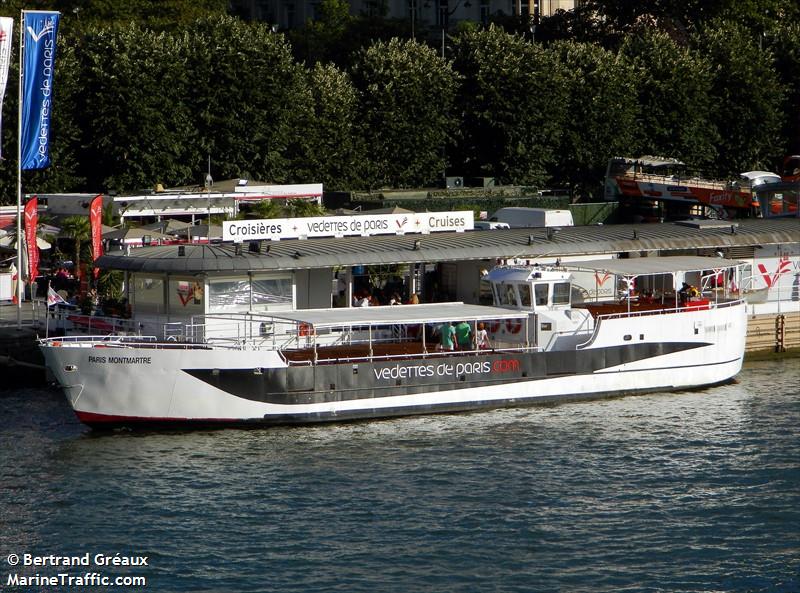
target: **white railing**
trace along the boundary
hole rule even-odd
[[[661,309],[651,309],[640,311],[635,311],[605,314],[598,315],[596,319],[594,331],[591,336],[587,341],[577,345],[575,349],[585,349],[594,342],[601,328],[603,321],[618,319],[684,313],[689,313],[703,310],[720,309],[739,305],[743,303],[744,299],[730,299],[730,300],[714,302],[712,301],[698,301],[693,305],[691,301],[684,306],[675,308]]]

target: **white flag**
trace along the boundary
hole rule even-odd
[[[13,19],[9,17],[0,17],[0,137],[2,137],[2,105],[6,90],[8,79],[12,40],[13,28]],[[2,158],[2,152],[0,149],[0,158]]]
[[[48,293],[47,302],[48,306],[52,306],[61,303],[65,303],[65,301],[52,287],[48,287]]]

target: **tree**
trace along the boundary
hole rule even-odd
[[[552,175],[582,195],[597,194],[601,189],[606,164],[610,156],[628,153],[635,144],[639,122],[639,109],[636,99],[636,70],[619,56],[598,46],[571,42],[559,42],[553,45],[552,52],[555,60],[569,76],[566,107],[570,117],[562,122],[558,154]]]
[[[172,35],[154,32],[134,25],[120,29],[102,30],[86,39],[84,46],[84,141],[86,148],[83,155],[84,172],[91,187],[120,191],[150,187],[159,182],[175,186],[191,178],[192,170],[189,163],[196,153],[197,135],[185,97],[193,90],[186,75],[187,59],[184,42]]]
[[[782,83],[787,89],[786,99],[782,110],[787,116],[783,132],[784,142],[783,148],[787,154],[800,154],[800,25],[796,22],[781,22],[765,36],[764,40],[769,43],[768,47],[775,57],[776,71]]]
[[[636,91],[641,114],[635,128],[637,133],[635,144],[641,154],[663,155],[681,159],[697,168],[710,166],[714,159],[719,135],[711,120],[712,105],[711,90],[712,81],[711,64],[676,43],[666,34],[653,29],[646,29],[641,35],[630,35],[622,45],[621,55],[636,68]]]
[[[564,124],[566,96],[565,77],[557,62],[537,45],[526,42],[521,36],[509,34],[492,25],[488,30],[464,33],[455,39],[455,68],[463,78],[457,102],[457,110],[462,119],[462,127],[454,158],[465,175],[495,177],[499,182],[538,185],[546,182],[548,168],[553,166],[559,129]]]
[[[303,110],[300,126],[295,135],[294,151],[291,155],[293,172],[292,179],[297,182],[322,182],[327,189],[344,190],[361,186],[361,171],[366,156],[363,149],[364,144],[358,126],[359,97],[349,76],[333,65],[324,66],[317,64],[308,73],[307,100],[296,104],[296,109]]]
[[[80,270],[80,266],[83,244],[87,245],[91,235],[89,217],[76,215],[70,216],[64,219],[61,225],[61,234],[66,237],[73,239],[75,244],[74,251],[74,261],[76,273]]]
[[[133,23],[155,30],[166,30],[188,26],[197,20],[227,14],[229,7],[228,0],[138,0],[134,3],[127,0],[54,0],[43,4],[42,8],[60,10],[65,16],[65,20],[77,29],[85,31],[95,31],[100,28],[117,25],[126,26]]]
[[[23,193],[46,193],[63,191],[67,188],[83,187],[86,179],[80,174],[81,144],[80,99],[83,88],[75,49],[67,37],[59,33],[56,59],[52,100],[52,113],[49,144],[51,164],[47,169],[22,171]],[[13,90],[19,75],[18,61],[13,50],[9,71],[9,85],[3,105],[4,114],[3,121],[2,146],[3,158],[0,162],[0,203],[15,203],[17,191],[17,159],[18,141],[17,134],[18,104],[18,93]]]
[[[401,187],[418,186],[432,182],[445,168],[444,148],[450,142],[455,126],[452,109],[458,79],[450,66],[433,49],[414,42],[394,39],[387,43],[379,42],[360,52],[352,70],[353,81],[361,96],[359,115],[360,131],[364,138],[369,169],[365,174],[370,185]]]
[[[307,64],[310,65],[331,60],[341,64],[343,56],[341,54],[343,47],[349,47],[347,40],[347,33],[353,19],[350,14],[350,3],[344,0],[322,0],[318,6],[316,19],[307,19],[304,31],[295,33],[292,38],[305,47],[305,56]]]
[[[778,160],[783,146],[780,134],[785,116],[782,110],[786,96],[786,89],[780,82],[773,66],[771,53],[762,50],[743,27],[727,22],[716,22],[697,34],[696,39],[699,54],[714,65],[712,88],[713,107],[710,117],[721,136],[714,165],[718,174],[728,176],[750,170],[768,168]]]
[[[293,61],[291,51],[283,35],[273,33],[269,27],[260,23],[244,23],[229,16],[197,22],[187,40],[189,51],[186,79],[190,82],[191,92],[184,94],[183,103],[191,111],[196,131],[195,156],[192,165],[202,172],[198,166],[206,162],[207,155],[211,156],[215,177],[221,179],[243,177],[248,173],[256,179],[284,182],[291,176],[287,149],[294,140],[301,111],[294,108],[297,103],[305,101],[305,83],[303,69]]]

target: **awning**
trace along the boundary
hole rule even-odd
[[[690,272],[728,268],[742,265],[741,261],[715,257],[691,256],[661,256],[624,259],[594,260],[584,261],[571,261],[564,264],[567,269],[585,270],[608,273],[627,277],[682,272]]]
[[[270,312],[267,316],[274,319],[309,324],[316,328],[329,328],[349,326],[439,323],[451,321],[470,321],[502,319],[517,319],[527,316],[529,312],[486,306],[466,304],[460,302],[447,303],[327,309],[314,309],[279,312]]]

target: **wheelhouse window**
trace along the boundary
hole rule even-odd
[[[517,298],[515,289],[514,285],[507,285],[498,287],[497,291],[500,298],[500,304],[506,306],[517,306]]]
[[[526,307],[531,307],[531,290],[530,285],[526,284],[520,284],[518,287],[521,305],[521,306]]]
[[[539,283],[534,285],[534,289],[536,304],[538,306],[546,306],[548,302],[548,289],[549,285],[545,283]]]
[[[571,283],[567,282],[554,283],[553,298],[553,305],[568,305],[570,302],[570,293]]]

